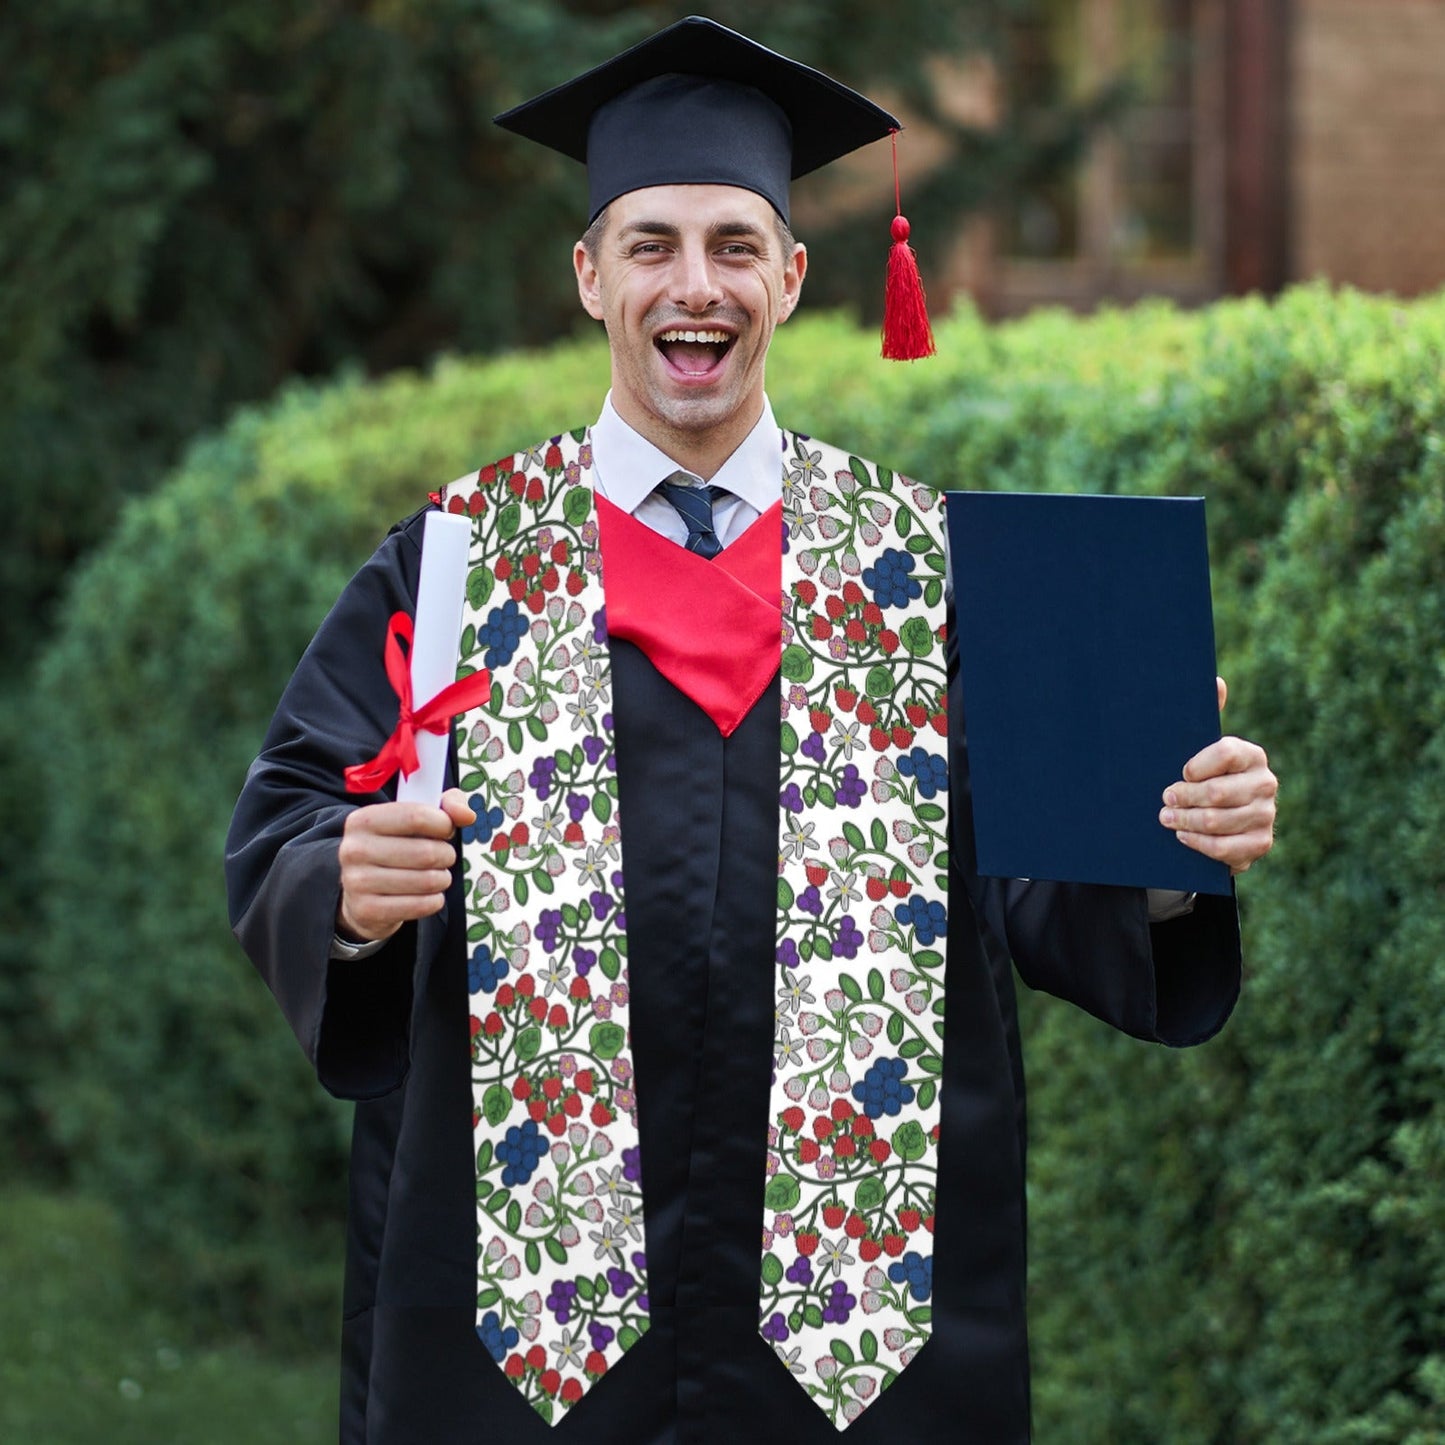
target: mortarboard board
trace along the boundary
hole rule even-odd
[[[864,96],[819,71],[789,59],[709,19],[693,16],[679,21],[606,62],[496,117],[496,124],[587,164],[591,220],[619,194],[649,186],[671,184],[728,184],[761,194],[787,221],[789,181],[900,128],[898,120]]]

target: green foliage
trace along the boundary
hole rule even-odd
[[[1263,968],[1238,1041],[1255,1065],[1245,1112],[1229,1153],[1225,1183],[1239,1217],[1236,1265],[1258,1281],[1241,1415],[1245,1439],[1333,1442],[1441,1439],[1445,1434],[1445,951],[1445,858],[1440,823],[1445,805],[1445,408],[1437,392],[1423,456],[1377,398],[1369,409],[1342,402],[1337,438],[1321,438],[1321,488],[1295,501],[1256,597],[1276,627],[1256,632],[1241,672],[1255,685],[1283,773],[1301,780],[1280,845],[1278,868],[1262,879],[1253,920]],[[1365,459],[1414,452],[1405,469],[1392,476]]]
[[[336,1223],[344,1211],[346,1130],[342,1111],[320,1096],[292,1040],[276,1028],[273,1004],[227,937],[219,866],[229,814],[265,721],[311,630],[375,541],[378,518],[423,504],[428,487],[458,475],[505,425],[544,430],[536,398],[574,392],[583,415],[605,379],[605,354],[595,346],[488,369],[443,366],[429,382],[406,376],[373,391],[352,380],[315,393],[292,389],[265,414],[241,414],[224,433],[195,447],[169,487],[133,505],[73,591],[63,627],[42,663],[39,695],[51,721],[43,743],[47,805],[39,1006],[61,1046],[38,1100],[76,1181],[108,1197],[155,1260],[157,1278],[225,1324],[259,1324],[281,1334],[326,1331],[336,1275]]]
[[[906,368],[877,361],[877,339],[835,315],[802,318],[778,332],[769,385],[780,420],[949,486],[1207,494],[1222,670],[1231,682],[1230,726],[1264,741],[1285,783],[1278,850],[1241,884],[1250,975],[1237,1019],[1216,1043],[1181,1056],[1140,1047],[1069,1011],[1026,1000],[1034,1135],[1031,1202],[1038,1431],[1041,1440],[1226,1445],[1439,1440],[1445,1430],[1444,971],[1440,819],[1445,792],[1445,297],[1402,305],[1305,288],[1272,305],[1238,301],[1190,316],[1157,306],[1081,320],[1051,313],[992,330],[966,312],[940,323],[938,359]],[[593,414],[606,379],[606,354],[596,340],[540,355],[443,365],[433,376],[295,390],[196,447],[165,489],[134,507],[79,582],[43,668],[46,950],[42,978],[51,1072],[43,1094],[55,1141],[80,1179],[110,1196],[168,1284],[237,1319],[284,1317],[315,1335],[338,1262],[343,1134],[269,1002],[225,935],[217,860],[232,800],[286,674],[325,607],[381,528],[442,479]]]
[[[1425,1442],[1445,1438],[1442,1162],[1445,1158],[1445,971],[1440,904],[1445,868],[1439,821],[1445,801],[1445,309],[1438,299],[1414,308],[1300,291],[1275,308],[1222,306],[1201,327],[1201,348],[1181,382],[1205,401],[1188,414],[1156,407],[1161,457],[1175,435],[1189,440],[1165,489],[1206,490],[1211,501],[1222,669],[1233,683],[1232,726],[1267,742],[1284,787],[1277,852],[1242,883],[1249,971],[1239,1016],[1220,1041],[1184,1060],[1154,1058],[1075,1019],[1036,1009],[1031,1041],[1037,1142],[1032,1193],[1042,1436],[1119,1442]],[[1159,458],[1125,462],[1119,485],[1153,484]]]
[[[299,8],[285,0],[234,0],[223,6],[178,6],[171,0],[55,0],[0,9],[0,276],[0,441],[10,474],[10,530],[18,545],[0,589],[0,656],[29,656],[30,608],[51,598],[67,566],[105,532],[124,498],[148,488],[184,441],[295,374],[324,375],[357,360],[373,372],[423,364],[447,349],[481,353],[554,339],[578,325],[568,254],[585,221],[580,167],[493,127],[490,117],[688,13],[670,0],[628,5],[611,0],[374,0]],[[717,0],[710,13],[850,79],[905,93],[954,139],[973,141],[967,163],[942,168],[928,191],[941,222],[930,234],[940,250],[960,211],[1039,159],[1020,137],[979,138],[932,110],[929,61],[991,41],[1014,0],[940,9],[926,0],[898,0],[886,9],[857,0],[809,0],[784,7],[752,0]],[[864,261],[879,278],[888,232],[881,214]],[[879,212],[891,199],[886,159],[879,153]]]
[[[207,1445],[252,1445],[258,1441],[285,1441],[289,1445],[317,1445],[336,1438],[336,1366],[334,1354],[276,1364],[242,1343],[214,1349],[196,1343],[188,1323],[150,1293],[113,1209],[93,1200],[9,1189],[0,1195],[0,1258],[5,1261],[6,1289],[0,1293],[0,1438],[26,1445],[155,1445],[159,1442],[205,1441]]]

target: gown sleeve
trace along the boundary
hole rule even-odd
[[[965,730],[965,710],[957,664],[956,626],[950,609],[948,636],[952,853],[979,921],[996,945],[1009,954],[1025,984],[1068,1001],[1132,1036],[1178,1047],[1203,1042],[1223,1027],[1239,995],[1242,963],[1235,897],[1199,894],[1190,914],[1151,925],[1145,888],[982,877],[977,872]]]
[[[227,838],[225,865],[232,928],[280,1006],[324,1087],[340,1098],[379,1098],[400,1086],[407,1074],[418,926],[406,925],[376,952],[358,960],[330,958],[340,888],[339,843],[346,815],[360,804],[384,801],[382,793],[362,797],[345,791],[344,768],[374,756],[396,723],[398,701],[385,675],[383,658],[388,619],[397,610],[414,613],[424,509],[397,526],[347,586],[297,665],[242,789]]]

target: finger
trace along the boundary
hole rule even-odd
[[[1256,744],[1234,736],[1225,736],[1200,751],[1188,760],[1183,769],[1183,779],[1189,782],[1197,782],[1228,773],[1241,773],[1256,767],[1268,769],[1267,757],[1263,749]]]
[[[1180,842],[1202,854],[1216,859],[1228,865],[1233,874],[1242,873],[1273,847],[1273,829],[1263,829],[1235,835],[1225,836],[1185,832],[1176,834]]]
[[[339,847],[339,858],[344,876],[350,870],[365,866],[409,870],[450,870],[456,862],[456,851],[452,843],[444,839],[373,833],[360,831],[344,834]]]
[[[452,818],[440,807],[430,807],[424,804],[408,802],[391,802],[358,808],[348,815],[344,827],[344,833],[361,832],[387,836],[449,838],[454,828]]]
[[[448,869],[428,869],[398,868],[372,864],[362,864],[344,868],[342,875],[342,888],[344,893],[354,899],[366,896],[391,897],[398,896],[444,894],[450,886],[452,875]]]
[[[1221,714],[1224,710],[1227,702],[1228,694],[1228,687],[1224,678],[1216,675],[1216,681],[1218,704],[1218,709]]]
[[[1275,811],[1272,799],[1258,798],[1238,806],[1160,809],[1159,820],[1162,825],[1175,831],[1227,837],[1273,827]]]
[[[1272,802],[1277,795],[1278,783],[1273,773],[1266,769],[1251,769],[1244,772],[1218,775],[1198,783],[1176,782],[1164,791],[1163,800],[1165,810],[1197,808],[1224,809],[1249,806],[1257,802]]]
[[[358,941],[378,941],[391,936],[405,923],[433,915],[444,906],[445,895],[428,893],[412,895],[364,895],[353,898],[343,894],[338,910],[338,926],[345,936]]]

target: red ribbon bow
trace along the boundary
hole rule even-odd
[[[398,724],[374,759],[345,769],[346,791],[366,794],[381,789],[399,770],[404,778],[411,775],[420,766],[414,737],[419,729],[439,735],[446,734],[451,719],[490,700],[490,673],[485,668],[449,685],[418,709],[413,709],[409,659],[414,635],[413,619],[404,612],[396,612],[389,618],[384,658],[387,677],[400,702]]]

